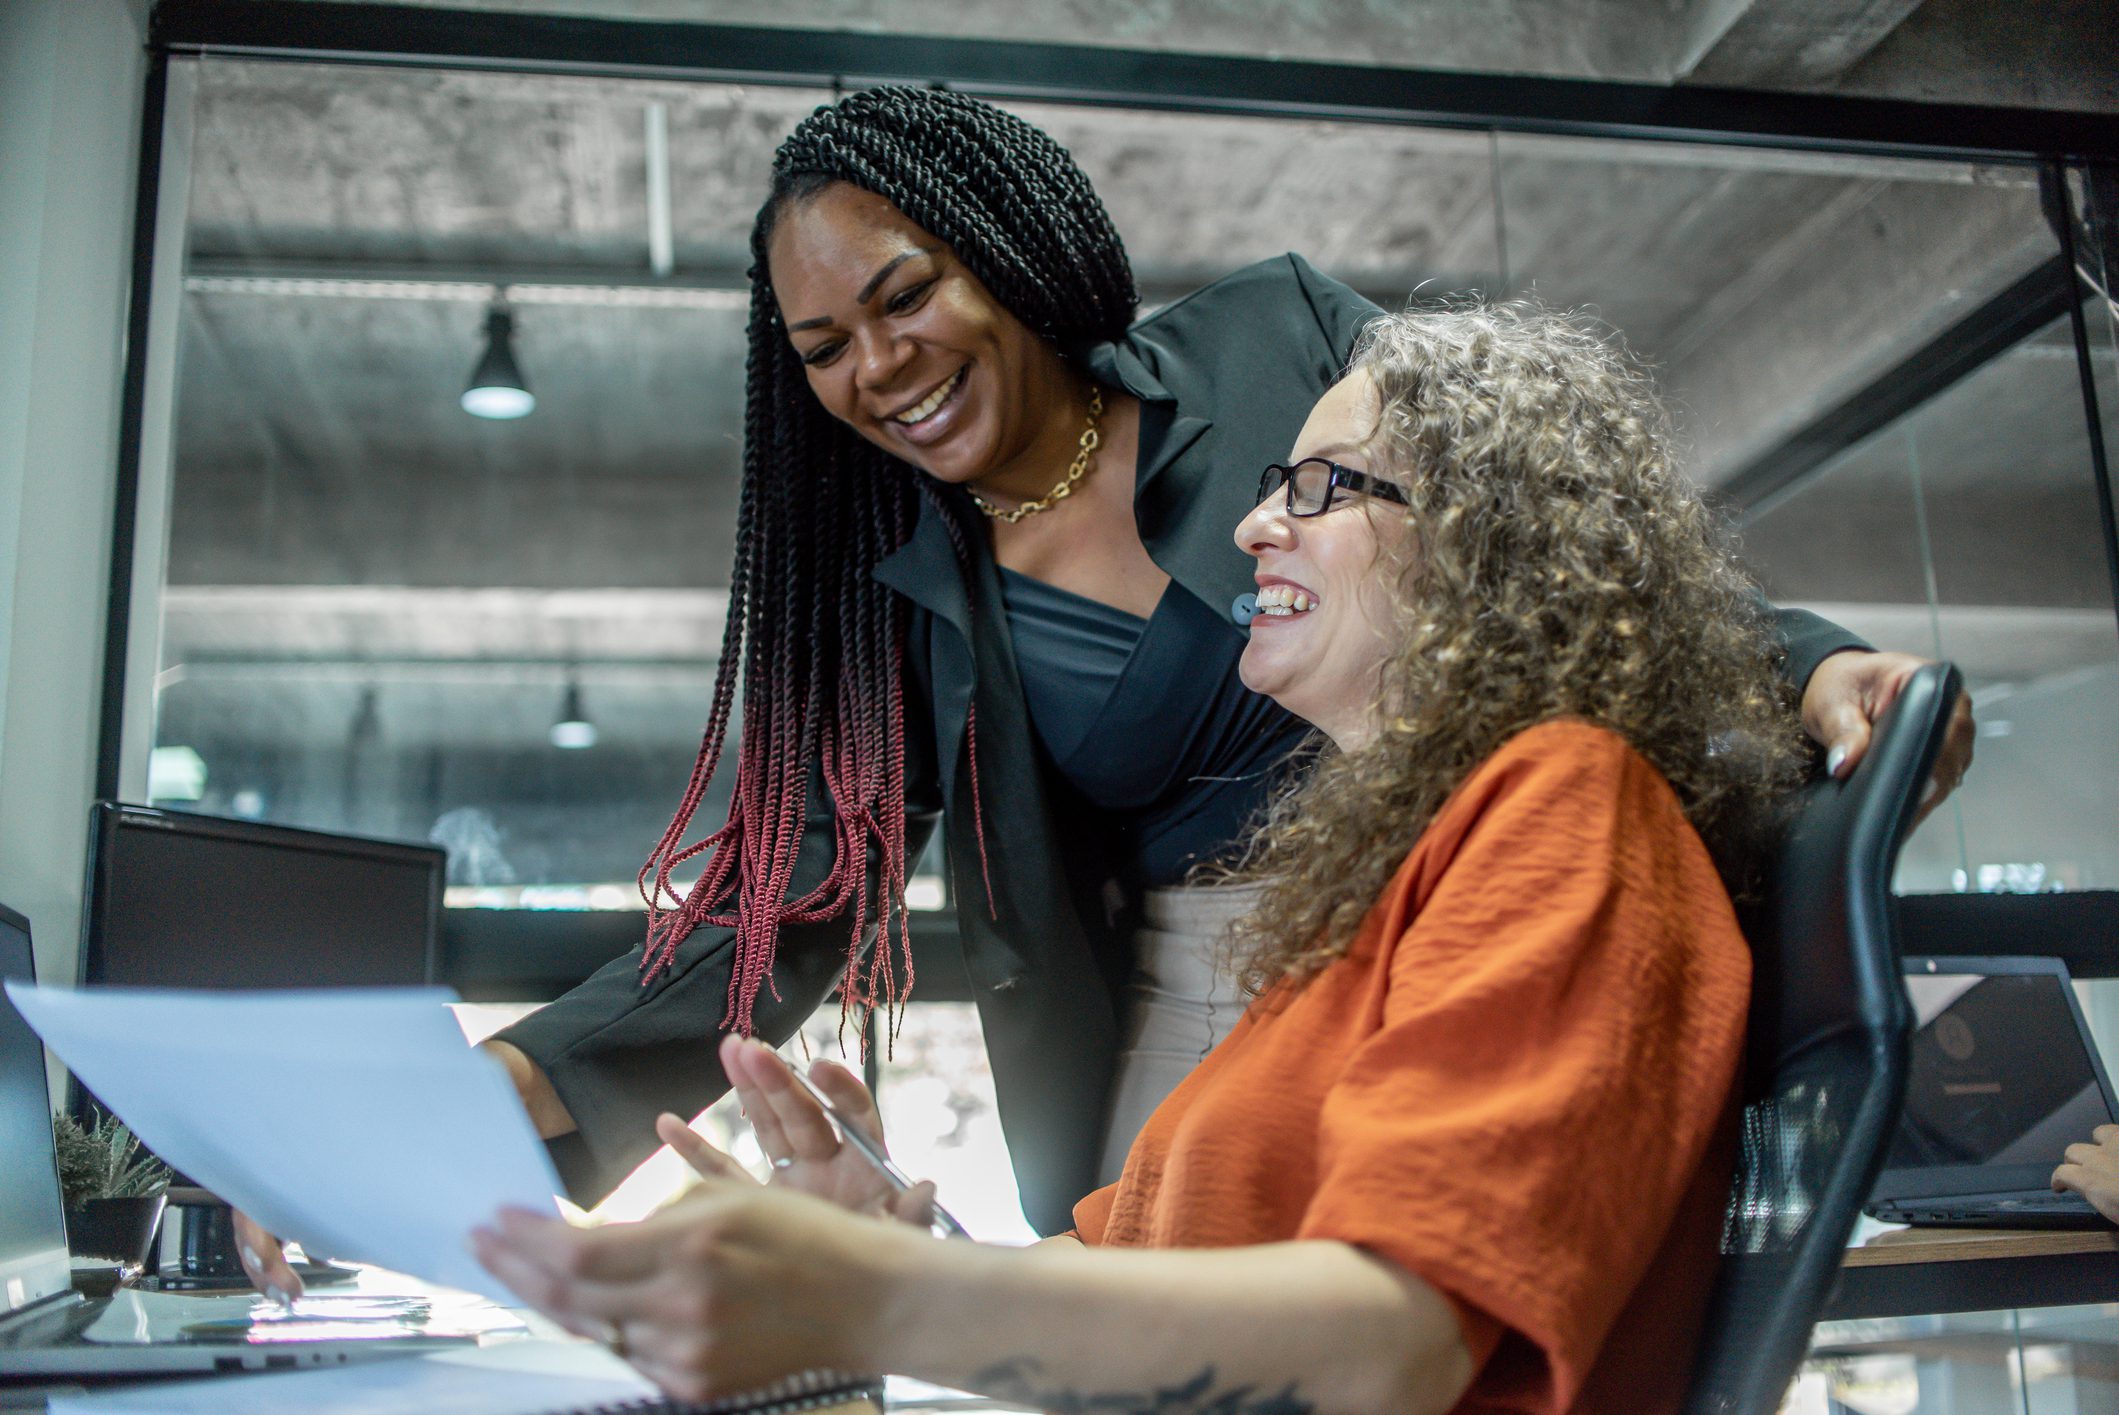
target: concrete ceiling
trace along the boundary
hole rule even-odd
[[[1372,0],[1072,0],[977,6],[942,0],[398,0],[403,4],[432,8],[1024,41],[1429,69],[1847,93],[1921,99],[2119,111],[2119,33],[2106,0],[1729,0],[1461,0],[1448,4],[1379,4]]]
[[[1937,597],[1946,605],[2100,611],[2111,628],[2111,582],[2105,560],[2070,330],[2063,319],[1848,453],[1796,495],[1751,523],[1745,541],[1752,564],[1771,589],[1824,601],[1923,605],[1931,576]],[[2109,384],[2112,364],[2108,347],[2098,359]]]
[[[392,741],[452,752],[537,749],[570,672],[587,684],[608,731],[655,753],[641,779],[677,772],[697,741],[729,558],[740,419],[744,242],[775,143],[824,93],[725,86],[209,61],[198,66],[177,414],[163,740],[344,747],[366,690],[379,690]],[[1717,484],[2053,253],[2029,170],[1032,105],[1021,110],[1071,147],[1108,201],[1149,297],[1164,299],[1255,258],[1295,249],[1381,302],[1477,288],[1594,309],[1655,363],[1683,418],[1702,482]],[[2058,334],[2033,341],[1878,439],[1750,530],[1752,553],[1774,593],[1890,616],[1924,604],[1927,562],[1912,531],[1907,444],[1916,444],[1939,589],[1986,630],[1990,678],[2041,672],[2091,651],[2083,614],[2109,605],[2092,525],[2073,364]],[[484,423],[457,409],[491,284],[515,287],[519,358],[541,402],[522,422]],[[645,109],[667,113],[674,271],[652,276]],[[1585,2],[1506,8],[1517,28],[1623,9],[1697,22],[1692,7]],[[860,7],[797,6],[786,22],[864,24]],[[1173,2],[1148,11],[1240,23],[1245,7]],[[2075,648],[2025,651],[2038,623]],[[1316,4],[1318,24],[1345,22],[1344,7]],[[1094,19],[1100,0],[1050,10]],[[696,7],[638,5],[664,18]]]

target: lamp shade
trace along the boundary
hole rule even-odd
[[[486,321],[486,347],[459,402],[465,411],[479,417],[500,420],[519,418],[533,411],[536,401],[529,388],[512,351],[512,317],[506,310],[496,307],[489,311]]]
[[[586,716],[578,683],[571,681],[566,686],[560,716],[550,729],[550,741],[555,748],[578,750],[593,747],[597,740],[597,729]]]

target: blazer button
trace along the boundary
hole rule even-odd
[[[1246,593],[1236,597],[1232,604],[1230,613],[1233,622],[1240,627],[1248,627],[1257,614],[1257,598],[1255,593]]]

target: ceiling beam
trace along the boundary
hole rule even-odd
[[[287,260],[255,257],[193,256],[186,265],[185,288],[192,293],[355,299],[425,300],[485,304],[502,288],[511,303],[520,305],[641,306],[747,311],[748,275],[738,268],[681,270],[662,280],[644,269],[554,264],[445,263],[421,264],[343,259]],[[1163,305],[1193,292],[1203,280],[1160,277],[1136,266],[1137,282],[1144,308]],[[1403,305],[1410,291],[1361,289],[1357,292],[1386,309]]]
[[[1870,642],[1950,657],[1981,687],[1979,698],[1981,722],[2009,720],[2008,700],[2019,692],[1996,684],[2039,685],[2034,691],[2050,692],[2066,686],[2068,680],[2052,681],[2055,674],[2110,673],[2114,620],[2111,610],[2041,606],[1804,601],[1794,606],[1819,614]]]
[[[165,596],[165,659],[187,663],[247,661],[455,662],[700,664],[716,659],[726,623],[727,590],[717,588],[558,590],[352,585],[173,585]]]
[[[1724,0],[1701,7],[1701,21],[1677,56],[1673,76],[1685,82],[1747,88],[1812,88],[1831,84],[1861,60],[1921,6],[1920,0]]]
[[[282,259],[242,256],[193,255],[185,265],[186,280],[430,287],[421,292],[408,290],[402,298],[489,300],[496,286],[575,290],[648,291],[742,296],[732,307],[746,306],[748,284],[741,268],[673,270],[668,277],[656,277],[648,268],[547,263],[453,262],[416,263],[342,259]],[[380,295],[377,291],[341,293]]]
[[[974,38],[855,33],[829,30],[620,20],[313,0],[159,0],[150,45],[162,53],[833,87],[929,81],[990,98],[1165,110],[1418,124],[1510,132],[1539,132],[1981,159],[2119,160],[2119,117],[2094,113],[1360,65]]]
[[[1762,517],[1806,486],[1842,452],[1927,402],[2066,312],[2077,289],[2066,263],[2056,254],[1778,444],[1754,459],[1716,488],[1716,495],[1740,510],[1746,521]]]

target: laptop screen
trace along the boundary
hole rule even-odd
[[[2087,1140],[2096,1126],[2113,1121],[2099,1070],[2089,1051],[2064,972],[1927,971],[1905,979],[1915,1018],[1904,1112],[1884,1167],[1888,1172],[1979,1167],[1992,1175],[1988,1188],[2041,1186],[2070,1143]]]
[[[0,991],[0,1314],[70,1287],[70,1269],[54,1152],[44,1050],[41,1041]],[[25,921],[0,907],[0,979],[34,980],[31,940]]]

